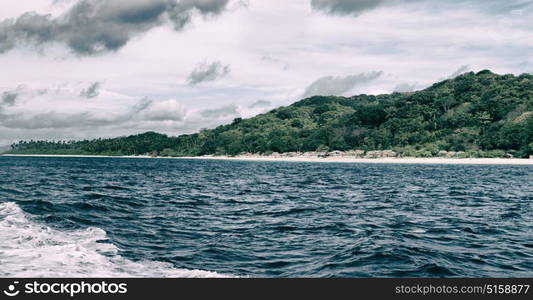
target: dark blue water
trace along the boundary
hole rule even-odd
[[[524,277],[533,275],[533,166],[413,165],[264,162],[157,159],[0,157],[0,276],[222,276],[324,277],[339,276],[447,277],[460,276],[485,277]]]

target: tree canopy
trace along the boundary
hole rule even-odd
[[[434,156],[440,151],[465,151],[469,156],[490,157],[511,154],[517,157],[527,157],[533,154],[533,75],[499,75],[486,70],[476,73],[471,72],[435,84],[421,91],[380,95],[360,95],[349,97],[327,96],[315,96],[307,98],[285,107],[280,107],[249,119],[237,118],[230,124],[204,130],[194,134],[171,137],[153,132],[117,138],[76,141],[23,141],[13,144],[10,153],[29,154],[84,154],[107,155],[135,155],[153,153],[164,156],[194,156],[212,154],[236,155],[244,152],[259,153],[305,151],[314,151],[318,149],[341,150],[361,149],[366,151],[392,149],[405,156]]]

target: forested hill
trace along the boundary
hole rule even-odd
[[[125,137],[66,142],[42,141],[23,141],[13,145],[10,153],[29,154],[77,154],[132,155],[155,153],[165,156],[181,156],[215,154],[235,155],[244,152],[259,153],[328,150],[378,150],[391,149],[406,156],[432,156],[441,151],[465,151],[468,155],[491,157],[511,154],[517,157],[526,157],[533,154],[533,75],[498,75],[486,70],[478,73],[470,72],[455,78],[437,83],[424,90],[410,93],[396,93],[375,96],[363,95],[350,97],[316,96],[305,99],[286,107],[281,107],[249,119],[236,119],[230,124],[188,135],[172,137],[152,132]]]

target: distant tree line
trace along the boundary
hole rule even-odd
[[[281,107],[249,119],[237,118],[230,124],[211,129],[206,129],[194,134],[171,137],[153,132],[117,138],[76,141],[23,141],[13,144],[10,153],[55,154],[136,155],[153,153],[164,156],[193,156],[209,154],[235,155],[243,152],[260,153],[326,150],[377,150],[392,149],[405,156],[434,156],[440,151],[463,151],[474,157],[497,157],[507,155],[526,157],[533,154],[533,75],[498,75],[487,70],[476,73],[470,72],[455,78],[437,83],[422,91],[373,96],[363,95],[350,97],[318,96],[307,98],[286,107]]]

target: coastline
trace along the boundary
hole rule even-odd
[[[183,157],[141,156],[112,156],[90,155],[58,155],[36,154],[2,154],[0,156],[11,157],[61,157],[84,158],[146,158],[169,159],[184,159],[207,160],[222,160],[245,161],[289,162],[335,163],[366,163],[389,164],[443,164],[476,165],[533,165],[533,159],[505,158],[447,158],[439,157],[421,158],[413,157],[391,158],[361,158],[339,157],[282,157],[252,156],[189,156]]]
[[[331,157],[324,158],[316,157],[282,157],[240,156],[233,157],[225,156],[205,156],[203,157],[179,157],[183,159],[199,159],[222,160],[258,161],[269,161],[300,162],[337,163],[365,163],[388,164],[453,164],[476,165],[533,165],[533,159],[501,158],[441,158],[437,157],[425,158],[408,157],[398,158],[361,158]]]
[[[144,155],[140,155],[134,156],[135,155],[125,156],[121,156],[99,155],[81,155],[59,154],[7,154],[0,154],[0,157],[50,157],[81,158],[154,158],[151,156]]]

